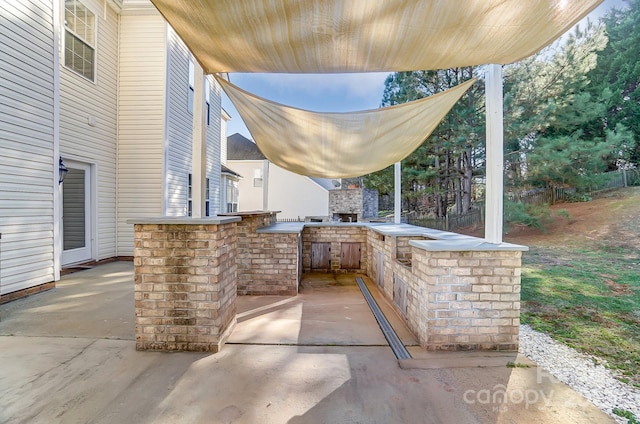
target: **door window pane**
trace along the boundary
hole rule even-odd
[[[85,171],[77,169],[70,168],[62,184],[63,188],[63,249],[67,250],[85,247],[85,242],[86,238],[85,231],[85,220],[86,216],[85,205]]]

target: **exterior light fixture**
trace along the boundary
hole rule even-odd
[[[60,157],[59,160],[59,184],[63,183],[64,180],[68,172],[68,168],[64,165],[62,157]]]

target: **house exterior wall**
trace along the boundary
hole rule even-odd
[[[57,159],[54,152],[54,107],[55,103],[54,92],[54,42],[53,3],[46,0],[16,0],[0,2],[0,57],[0,150],[0,247],[2,254],[0,261],[0,294],[3,295],[54,281],[54,190],[58,190],[57,177]]]
[[[222,128],[222,89],[212,76],[205,76],[209,80],[210,92],[210,100],[209,123],[206,128],[206,135],[207,139],[206,148],[207,159],[206,164],[206,177],[210,182],[209,196],[210,202],[209,215],[214,216],[219,212],[219,208],[222,190],[223,190],[221,174],[221,144],[226,145],[226,135],[223,136]]]
[[[127,219],[152,216],[163,216],[163,196],[166,87],[167,25],[157,11],[153,10],[145,14],[135,14],[129,15],[125,13],[121,16],[119,108],[118,191],[118,256],[133,256],[133,225],[126,223]]]
[[[238,211],[252,211],[263,210],[264,202],[264,187],[254,187],[254,173],[258,170],[264,170],[265,161],[261,160],[228,160],[228,166],[238,173],[243,177],[239,182],[239,188]]]
[[[61,188],[58,184],[58,156],[77,167],[89,166],[92,249],[89,260],[133,255],[133,225],[125,223],[130,218],[165,215],[174,205],[171,201],[186,206],[186,177],[191,168],[191,135],[192,117],[177,113],[178,106],[166,103],[167,96],[182,93],[186,102],[188,86],[188,67],[181,60],[189,53],[150,2],[136,1],[113,2],[97,0],[80,0],[95,14],[95,77],[90,80],[64,66],[64,0],[17,0],[1,3],[0,60],[0,150],[0,247],[3,253],[0,264],[0,294],[24,292],[40,285],[51,287],[59,275],[62,231],[59,218],[62,212]],[[209,76],[210,84],[210,121],[206,129],[207,143],[206,172],[210,188],[210,210],[214,215],[220,202],[221,87]],[[163,179],[169,167],[185,181],[170,187],[174,179]],[[169,139],[169,126],[179,129],[178,136]],[[184,127],[189,140],[182,137]]]
[[[270,164],[268,178],[268,210],[273,211],[281,211],[277,218],[291,219],[300,218],[304,219],[307,216],[328,216],[329,195],[329,191],[319,185],[308,177],[299,175],[286,170],[274,164]]]
[[[189,108],[189,61],[195,61],[185,44],[173,30],[169,27],[168,36],[168,78],[167,139],[165,184],[166,190],[166,216],[188,216],[188,176],[192,171],[192,159],[193,115]],[[205,76],[209,82],[209,120],[204,122],[205,127],[207,156],[206,161],[206,176],[210,181],[210,214],[215,215],[220,199],[220,175],[221,113],[221,88],[212,76]]]
[[[64,66],[64,59],[60,65],[60,154],[63,158],[91,164],[92,206],[91,210],[92,234],[95,240],[91,259],[101,259],[116,256],[116,175],[117,147],[117,92],[119,21],[119,15],[110,7],[105,8],[93,1],[83,1],[96,17],[95,79],[91,81]],[[64,40],[64,28],[60,34]]]
[[[166,216],[187,216],[187,197],[188,175],[191,171],[192,159],[192,137],[193,115],[189,110],[189,60],[193,60],[190,53],[175,31],[169,28],[168,33],[167,98],[167,136],[165,184],[166,190]]]

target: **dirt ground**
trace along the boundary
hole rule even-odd
[[[640,187],[631,187],[602,193],[589,202],[561,203],[551,206],[552,216],[552,222],[546,224],[544,230],[518,225],[512,225],[504,235],[504,240],[512,243],[533,246],[547,247],[562,245],[568,247],[583,247],[587,248],[605,245],[609,247],[631,248],[635,250],[640,250]],[[482,237],[482,230],[475,230],[469,233]],[[566,211],[567,215],[562,210]]]

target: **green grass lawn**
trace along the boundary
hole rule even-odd
[[[522,321],[579,351],[594,355],[594,361],[604,361],[605,365],[622,373],[621,380],[640,387],[640,252],[617,247],[599,246],[591,250],[554,247],[533,247],[523,257],[522,292]]]

